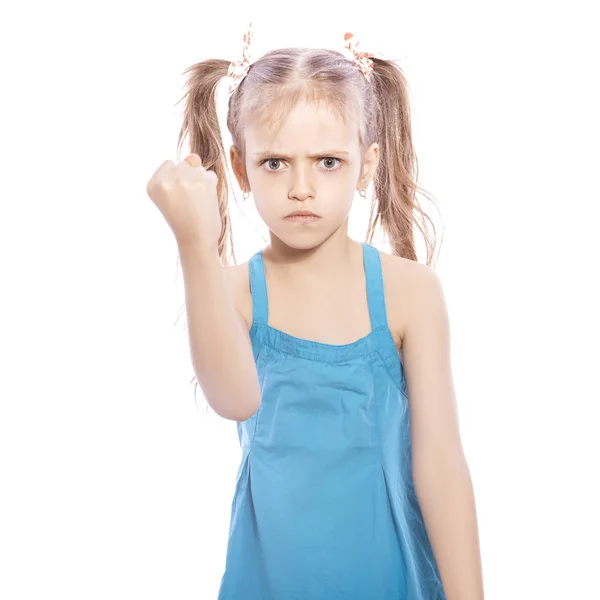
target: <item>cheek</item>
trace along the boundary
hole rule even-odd
[[[265,224],[271,224],[279,218],[289,205],[290,201],[285,198],[282,200],[278,201],[270,195],[264,196],[262,194],[258,197],[254,196],[254,203],[258,214]]]

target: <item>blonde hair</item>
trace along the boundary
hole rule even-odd
[[[345,122],[350,119],[357,123],[362,161],[366,149],[375,141],[380,147],[379,163],[373,177],[374,194],[366,240],[371,244],[378,222],[389,242],[392,254],[416,261],[413,224],[424,237],[427,266],[434,267],[436,258],[436,230],[432,220],[421,207],[417,199],[417,191],[432,199],[417,183],[418,165],[412,141],[408,86],[401,68],[393,61],[372,57],[374,67],[368,81],[355,63],[338,51],[325,49],[283,48],[268,52],[250,66],[246,75],[228,100],[227,127],[244,163],[245,157],[244,130],[247,123],[265,123],[277,127],[281,126],[294,105],[301,100],[324,105],[335,112]],[[178,161],[184,137],[189,134],[190,152],[199,154],[206,169],[215,171],[218,177],[217,191],[222,230],[218,243],[218,253],[223,265],[236,264],[228,202],[227,161],[219,124],[216,100],[216,87],[228,73],[231,60],[208,59],[187,68],[183,75],[189,75],[186,92],[178,102],[186,101],[177,149]]]

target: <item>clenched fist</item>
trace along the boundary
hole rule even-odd
[[[170,160],[163,162],[153,174],[147,185],[147,193],[161,212],[174,233],[178,245],[198,244],[206,248],[216,248],[221,234],[222,226],[219,210],[217,192],[218,177],[214,171],[207,171],[202,165],[201,158],[196,154],[190,154],[183,162],[176,164]]]

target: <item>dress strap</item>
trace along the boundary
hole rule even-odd
[[[264,263],[261,249],[250,258],[249,263],[249,274],[252,298],[253,316],[253,323],[268,325],[268,299]]]
[[[381,261],[379,252],[375,247],[363,242],[364,269],[366,274],[367,296],[372,330],[382,329],[388,327],[385,302]]]

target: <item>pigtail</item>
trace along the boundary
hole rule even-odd
[[[414,240],[413,223],[417,226],[424,238],[427,255],[426,262],[428,266],[433,267],[435,263],[436,230],[432,220],[423,210],[419,204],[416,194],[419,190],[431,201],[431,197],[417,184],[418,172],[418,163],[412,140],[410,107],[408,86],[402,71],[394,62],[373,57],[374,66],[373,75],[373,87],[378,104],[377,119],[377,139],[380,149],[380,160],[373,181],[377,212],[375,220],[371,220],[367,238],[372,240],[376,225],[381,219],[381,227],[390,241],[391,253],[416,261],[417,259]],[[376,209],[373,203],[372,212]]]
[[[200,155],[204,167],[215,172],[218,177],[217,193],[222,226],[222,230],[218,242],[218,251],[221,263],[225,266],[236,263],[233,246],[228,194],[227,162],[218,119],[216,88],[221,81],[228,73],[230,61],[215,59],[207,59],[186,69],[183,74],[189,74],[186,93],[177,103],[186,100],[182,126],[179,134],[177,148],[177,160],[180,161],[180,151],[185,136],[189,135],[190,152]],[[226,256],[226,248],[229,247],[230,257]]]

